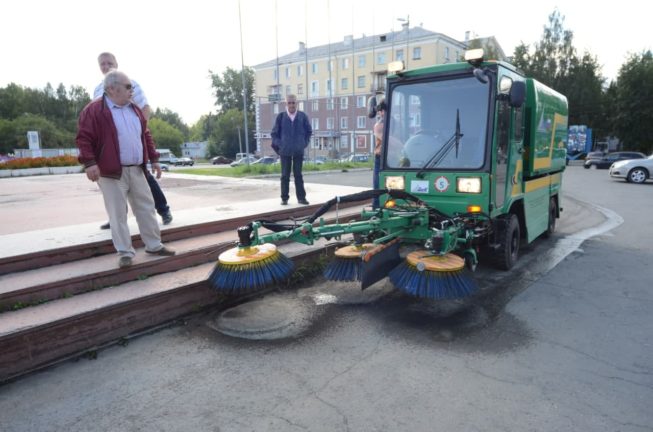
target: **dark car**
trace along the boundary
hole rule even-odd
[[[220,155],[212,158],[211,161],[212,164],[229,164],[233,162],[233,160],[229,158]]]
[[[642,159],[647,157],[643,153],[637,152],[623,151],[621,152],[614,152],[606,154],[596,156],[589,154],[585,161],[584,166],[585,169],[593,168],[608,169],[614,162],[622,160],[633,159]]]

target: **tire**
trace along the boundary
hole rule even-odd
[[[521,238],[519,221],[517,215],[511,214],[506,222],[505,227],[499,235],[500,248],[495,253],[493,261],[497,267],[503,270],[509,270],[514,266],[517,261],[519,254],[520,238]]]
[[[584,164],[584,168],[587,169],[589,169],[592,164],[586,164],[588,163]]]
[[[626,178],[627,181],[638,184],[642,184],[648,179],[649,175],[648,171],[644,168],[636,167],[629,171]]]
[[[547,229],[544,234],[546,238],[551,237],[555,231],[556,226],[557,212],[557,206],[556,199],[551,196],[549,206],[549,217],[548,222]]]

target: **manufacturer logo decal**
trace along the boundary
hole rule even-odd
[[[450,185],[450,184],[447,178],[443,176],[441,176],[435,179],[434,185],[435,189],[439,192],[443,192],[447,191]]]
[[[415,180],[411,181],[411,187],[410,189],[411,193],[428,193],[429,191],[429,186],[428,181],[422,181]]]

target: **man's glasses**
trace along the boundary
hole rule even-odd
[[[132,90],[133,86],[130,82],[129,84],[123,84],[126,90]]]
[[[295,102],[287,102],[288,105],[294,105],[297,103]]]

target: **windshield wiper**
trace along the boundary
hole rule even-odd
[[[424,165],[415,176],[422,179],[426,169],[437,166],[444,158],[455,145],[456,151],[456,158],[458,157],[458,153],[460,142],[460,138],[464,136],[460,131],[460,124],[459,111],[457,108],[456,121],[456,128],[454,133],[445,143]]]

